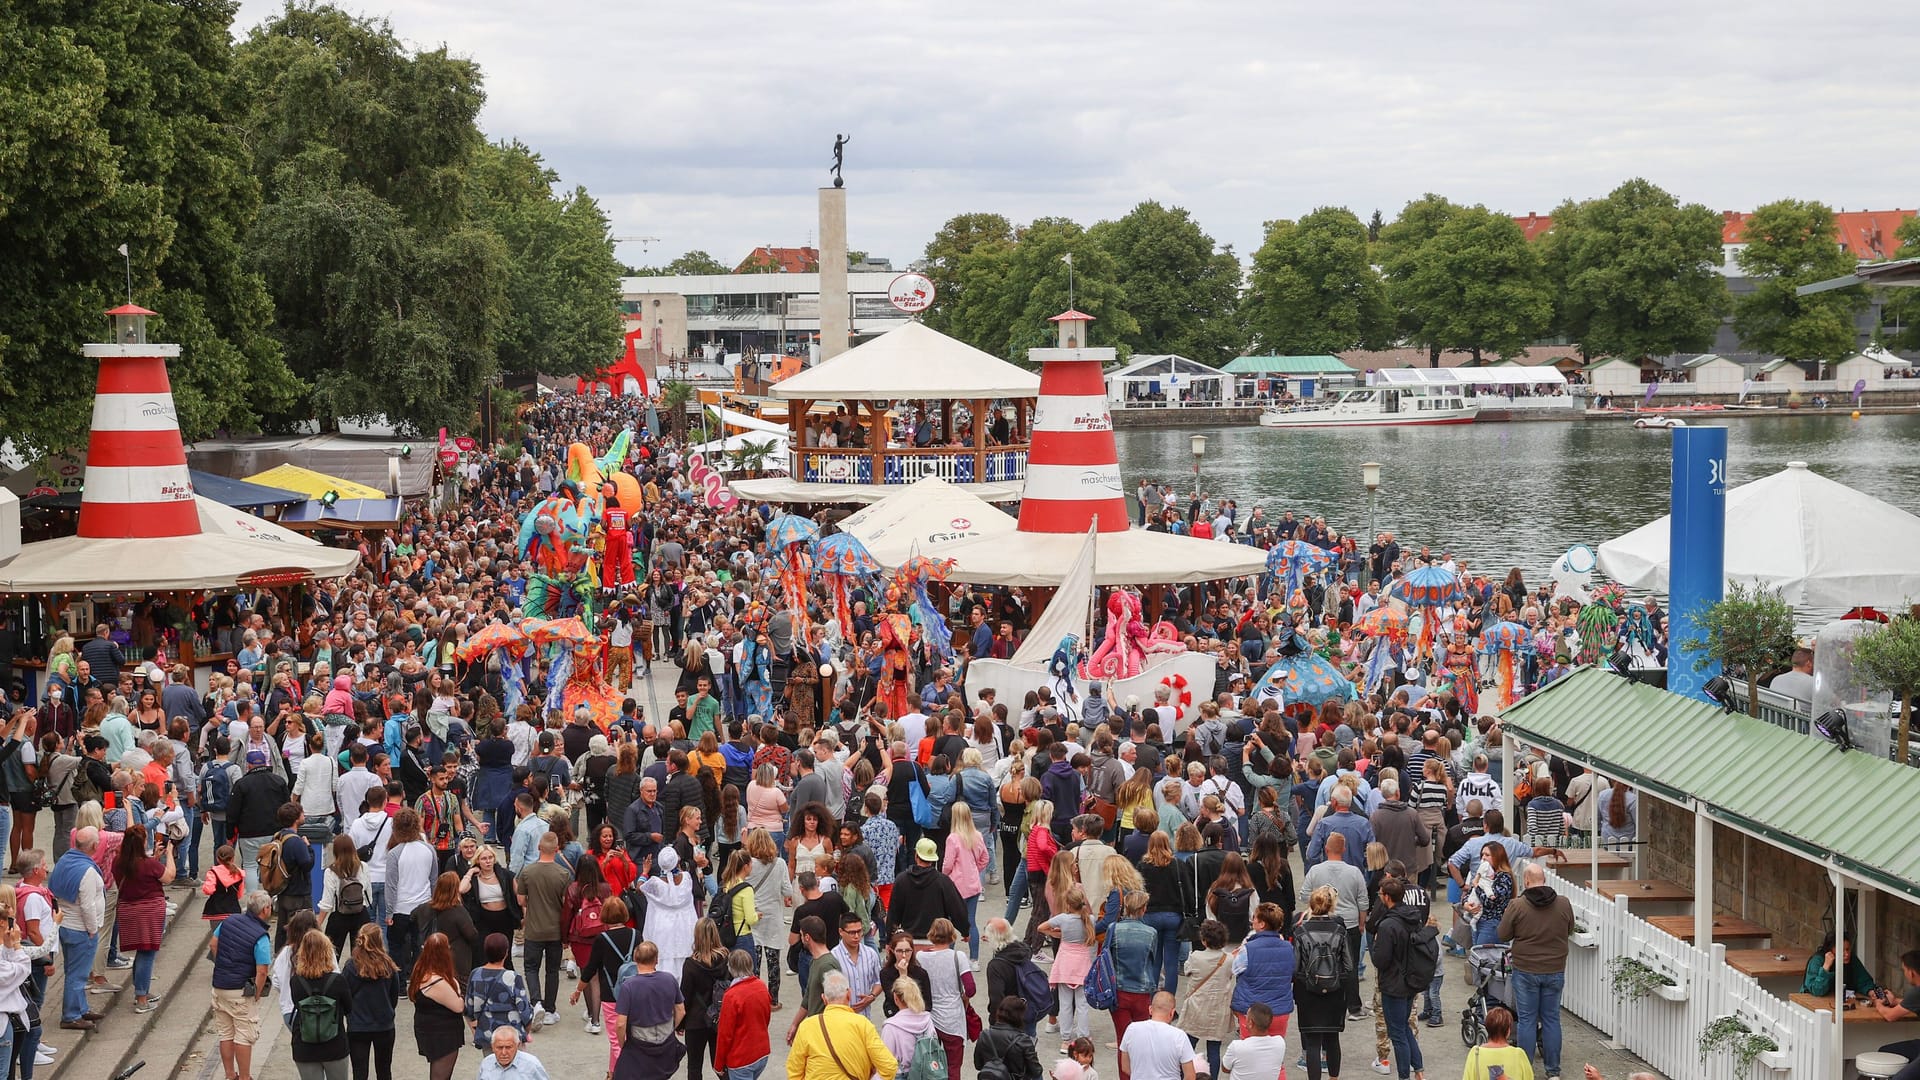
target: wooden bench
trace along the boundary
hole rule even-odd
[[[1548,868],[1565,877],[1590,874],[1595,863],[1594,854],[1591,849],[1570,849],[1561,849],[1564,858],[1548,856],[1542,860]],[[1624,853],[1601,850],[1597,861],[1600,877],[1609,878],[1631,871],[1633,856]]]
[[[1595,891],[1610,901],[1624,896],[1630,904],[1643,901],[1672,902],[1690,902],[1695,898],[1691,888],[1680,884],[1660,879],[1617,879],[1597,882],[1593,886]]]
[[[1712,920],[1712,937],[1717,941],[1744,940],[1764,941],[1772,939],[1774,932],[1770,928],[1739,917],[1728,915],[1715,915]],[[1693,915],[1653,916],[1647,920],[1650,925],[1682,940],[1694,941],[1695,924]]]

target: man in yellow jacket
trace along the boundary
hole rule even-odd
[[[882,1080],[893,1080],[900,1065],[886,1047],[877,1028],[865,1017],[850,1010],[850,986],[844,974],[830,971],[823,980],[822,997],[826,1007],[820,1015],[805,1019],[799,1026],[787,1058],[787,1080],[867,1080],[876,1075]]]

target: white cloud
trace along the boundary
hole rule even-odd
[[[1091,224],[1151,197],[1186,206],[1217,239],[1250,254],[1264,221],[1334,204],[1388,216],[1426,190],[1519,213],[1551,210],[1562,198],[1595,196],[1635,174],[1721,210],[1793,195],[1857,209],[1909,204],[1920,151],[1903,135],[1920,76],[1899,60],[1920,44],[1920,26],[1879,13],[1767,0],[1734,8],[1704,0],[1637,0],[1579,7],[1489,0],[1328,5],[1250,0],[1163,3],[1007,0],[653,4],[416,0],[377,0],[354,9],[388,17],[404,40],[472,56],[486,72],[488,100],[481,122],[492,138],[517,137],[542,152],[568,183],[584,183],[612,213],[616,232],[661,236],[648,262],[700,247],[729,262],[759,243],[800,244],[815,233],[813,188],[825,184],[833,134],[846,131],[851,244],[905,263],[951,214],[992,209],[1017,220],[1060,214]],[[242,30],[277,11],[277,0],[244,0]]]

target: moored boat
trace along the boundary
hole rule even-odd
[[[1263,428],[1415,426],[1472,423],[1482,407],[1456,387],[1434,386],[1374,386],[1336,391],[1328,401],[1268,407],[1258,419]]]

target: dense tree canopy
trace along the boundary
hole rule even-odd
[[[1469,351],[1477,361],[1490,352],[1506,357],[1517,355],[1542,335],[1551,322],[1554,303],[1537,252],[1511,217],[1481,207],[1459,208],[1431,196],[1410,205],[1402,221],[1383,230],[1382,248],[1387,250],[1388,291],[1399,315],[1401,328],[1411,343],[1426,347],[1435,366],[1442,351]]]
[[[160,314],[153,335],[182,345],[188,361],[172,366],[177,415],[189,439],[224,428],[250,430],[264,413],[285,409],[298,389],[267,329],[273,315],[267,291],[244,257],[244,239],[260,198],[234,123],[245,101],[233,78],[229,40],[232,3],[172,4],[154,0],[108,0],[84,4],[57,2],[0,5],[0,36],[7,58],[0,66],[0,251],[0,401],[0,431],[29,453],[83,446],[91,412],[95,365],[78,354],[81,343],[103,340],[108,328],[101,312],[126,299],[126,271],[116,247],[128,245],[134,300]]]
[[[1738,299],[1734,309],[1734,327],[1746,347],[1791,360],[1834,362],[1847,358],[1856,348],[1855,315],[1869,302],[1864,287],[1854,287],[1798,296],[1798,286],[1851,274],[1857,260],[1839,241],[1833,210],[1818,202],[1787,199],[1757,207],[1745,224],[1744,245],[1735,258],[1755,288]]]
[[[1722,264],[1721,215],[1701,204],[1685,204],[1643,178],[1627,181],[1603,199],[1564,203],[1553,212],[1553,229],[1542,242],[1548,277],[1558,302],[1557,323],[1586,357],[1614,356],[1639,357],[1701,351],[1710,345],[1728,305],[1725,283],[1717,268]]]
[[[1334,354],[1345,350],[1386,348],[1395,340],[1394,318],[1384,283],[1369,261],[1366,226],[1346,208],[1324,207],[1297,221],[1269,221],[1264,242],[1254,256],[1248,294],[1244,300],[1247,324],[1257,348],[1278,355]]]
[[[1149,199],[1119,219],[1098,223],[1087,230],[1087,236],[1113,260],[1128,312],[1140,327],[1137,333],[1123,340],[1133,353],[1176,353],[1211,364],[1222,364],[1239,355],[1243,335],[1236,320],[1242,269],[1231,248],[1220,249],[1183,207],[1166,207]]]
[[[603,369],[620,348],[622,328],[617,306],[619,266],[608,242],[608,222],[596,203],[582,187],[555,198],[556,175],[534,152],[517,142],[481,147],[471,174],[475,216],[502,240],[508,252],[507,309],[499,335],[499,368],[506,373],[587,375]]]

